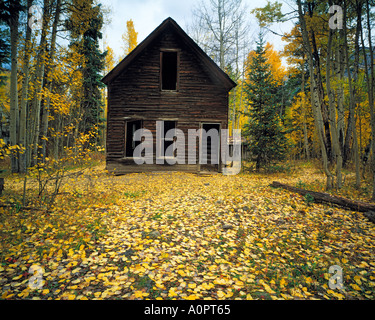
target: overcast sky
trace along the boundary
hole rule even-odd
[[[134,23],[135,29],[138,34],[138,44],[143,40],[160,24],[168,17],[172,18],[186,31],[187,25],[191,23],[192,17],[192,8],[201,2],[199,0],[101,0],[100,2],[111,9],[110,20],[110,24],[105,27],[104,34],[104,39],[109,46],[113,49],[117,57],[121,55],[122,51],[122,41],[121,37],[126,29],[126,21],[132,19]],[[268,2],[265,0],[243,0],[243,3],[247,4],[249,10],[248,17],[253,27],[257,28],[256,18],[250,14],[250,10],[257,7],[262,7]],[[282,50],[284,43],[279,37],[268,34],[265,39],[274,44],[276,50]],[[285,24],[272,27],[277,32],[285,32],[291,29],[291,22]],[[284,3],[282,11],[287,11],[288,9]]]

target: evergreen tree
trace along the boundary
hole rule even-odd
[[[67,28],[71,31],[72,39],[71,45],[77,53],[81,54],[84,58],[84,62],[81,66],[83,81],[83,97],[81,103],[83,113],[80,130],[81,132],[88,133],[97,127],[99,131],[97,138],[101,136],[100,132],[104,127],[104,119],[103,115],[104,107],[104,103],[101,90],[105,85],[101,82],[102,75],[105,65],[105,57],[107,52],[101,52],[99,46],[99,41],[102,37],[101,31],[103,24],[103,17],[100,4],[95,6],[92,1],[83,1],[75,0],[81,7],[85,9],[80,12],[85,12],[85,16],[78,16],[73,13],[67,23]]]
[[[100,13],[100,7],[98,6],[94,8],[98,13],[90,22],[90,28],[84,33],[83,38],[82,54],[84,55],[86,59],[83,71],[83,81],[84,93],[83,102],[85,113],[84,132],[87,132],[97,125],[102,129],[103,123],[102,112],[103,114],[104,106],[101,90],[99,90],[105,86],[101,81],[102,75],[102,71],[104,70],[105,56],[106,53],[102,53],[99,48],[99,41],[102,37],[101,29],[103,23],[103,19]]]
[[[0,72],[10,69],[10,64],[11,60],[10,57],[11,53],[10,40],[9,20],[11,15],[11,6],[10,1],[2,1],[0,4]],[[3,74],[0,74],[0,86],[5,85],[6,79],[7,81],[7,76]]]
[[[9,31],[5,26],[4,24],[0,22],[0,86],[4,85],[8,77],[1,73],[4,70],[9,69],[10,57],[10,48],[9,37],[10,39]]]
[[[250,150],[256,162],[256,169],[258,170],[263,167],[266,167],[274,161],[283,159],[286,149],[286,139],[283,132],[280,119],[278,112],[279,108],[277,99],[278,93],[278,86],[272,74],[270,66],[267,61],[263,38],[261,33],[260,33],[255,52],[248,69],[248,79],[245,88],[249,103],[248,113],[249,121],[245,126],[244,135],[250,139]]]

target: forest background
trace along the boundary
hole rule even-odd
[[[373,30],[374,4],[372,0],[318,1],[288,1],[284,3],[290,12],[282,11],[282,3],[268,2],[266,6],[249,11],[241,0],[208,0],[192,9],[192,20],[187,29],[189,34],[238,85],[230,92],[230,128],[241,129],[249,152],[248,161],[258,170],[271,167],[276,161],[287,159],[318,160],[326,177],[326,189],[340,189],[344,184],[343,170],[352,169],[355,173],[355,184],[358,189],[363,181],[372,185],[371,198],[375,200],[375,164],[374,69]],[[23,173],[44,167],[80,158],[89,151],[105,152],[106,90],[101,78],[107,73],[139,43],[133,20],[124,21],[123,55],[118,58],[107,44],[102,51],[100,44],[103,26],[110,20],[111,12],[98,1],[86,0],[51,0],[29,1],[2,1],[0,5],[0,61],[1,71],[0,94],[2,158],[10,157],[10,171]],[[272,28],[274,24],[291,21],[295,24],[290,31],[279,35],[286,44],[283,50],[279,51],[263,39],[267,32],[277,34]],[[255,21],[257,33],[248,26]]]

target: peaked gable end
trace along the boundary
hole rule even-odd
[[[113,81],[129,67],[137,58],[142,53],[150,46],[152,46],[155,41],[160,41],[164,33],[174,34],[176,37],[176,42],[180,42],[184,46],[188,48],[196,57],[204,67],[204,68],[213,80],[228,91],[235,87],[236,83],[230,79],[228,75],[218,67],[216,63],[194,42],[172,18],[168,18],[160,25],[143,41],[128,55],[111,71],[101,80],[107,85]]]

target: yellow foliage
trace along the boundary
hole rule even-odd
[[[270,65],[272,74],[277,84],[278,85],[282,85],[285,79],[286,73],[287,73],[286,68],[282,65],[281,56],[278,52],[274,50],[274,46],[268,42],[267,42],[265,46],[265,55],[267,59],[267,61]]]
[[[4,85],[0,86],[0,108],[1,108],[3,112],[5,112],[9,114],[10,110],[10,98],[9,94],[10,90],[10,73],[6,71],[2,71],[0,74],[1,77],[7,77],[6,83]],[[1,119],[0,119],[1,122],[3,120]]]
[[[124,47],[123,47],[125,55],[125,56],[129,54],[138,44],[137,40],[138,34],[135,30],[133,21],[131,19],[127,21],[126,26],[126,32],[122,35],[122,39],[124,43]]]
[[[106,74],[110,72],[115,66],[116,62],[115,59],[115,55],[113,49],[107,45],[106,48],[107,54],[105,58],[105,64],[104,73]]]
[[[243,128],[244,124],[248,121],[248,117],[244,114],[247,112],[248,101],[245,94],[244,89],[244,82],[241,78],[237,82],[237,87],[230,91],[229,95],[231,103],[230,103],[232,115],[235,107],[236,117],[236,124],[233,123],[233,116],[230,116],[229,130],[231,131],[233,129]]]
[[[295,147],[292,152],[299,153],[303,145],[304,134],[304,130],[306,128],[307,136],[309,141],[314,141],[315,140],[314,122],[314,118],[313,118],[310,100],[303,92],[297,94],[292,103],[286,110],[286,117],[288,120],[289,127],[295,129],[287,134],[287,138]],[[299,145],[301,148],[298,148]],[[304,124],[306,127],[304,128]]]

